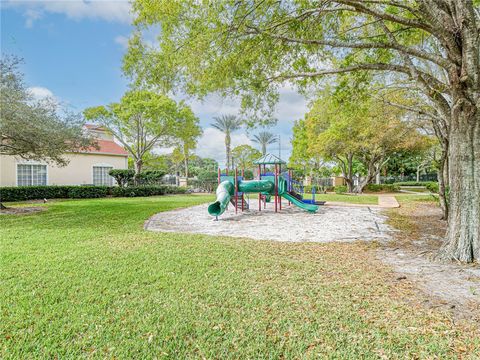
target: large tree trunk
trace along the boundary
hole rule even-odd
[[[188,182],[189,173],[188,168],[188,158],[185,154],[184,156],[184,162],[185,172],[185,176]]]
[[[349,155],[347,159],[347,167],[348,167],[347,171],[347,176],[345,179],[347,183],[348,191],[349,193],[353,193],[354,191],[353,169],[353,155]]]
[[[480,110],[469,104],[467,100],[461,99],[456,103],[452,112],[452,122],[449,139],[449,154],[448,161],[450,178],[449,211],[447,236],[446,241],[440,252],[440,256],[445,259],[452,259],[464,262],[480,261]]]
[[[142,169],[143,163],[144,162],[140,159],[135,161],[135,172],[134,181],[135,185],[138,185],[139,183],[139,177]]]
[[[369,184],[373,182],[376,177],[379,178],[377,184],[380,184],[379,177],[381,169],[386,162],[383,157],[379,158],[375,156],[373,156],[369,159],[371,160],[363,159],[363,163],[367,165],[367,173],[364,179],[360,178],[357,186],[355,190],[359,194],[363,192],[364,188]]]
[[[448,175],[448,150],[443,148],[442,149],[442,154],[440,159],[438,173],[437,173],[439,188],[439,200],[440,206],[442,210],[442,220],[448,220],[449,206],[447,197]]]

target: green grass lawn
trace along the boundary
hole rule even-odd
[[[421,193],[425,193],[427,194],[431,192],[425,187],[412,187],[400,186],[400,189],[403,190],[411,192]]]
[[[149,198],[81,200],[52,202],[47,205],[48,210],[30,215],[0,215],[1,298],[0,359],[51,358],[172,358],[365,358],[455,358],[459,355],[474,357],[480,346],[479,328],[453,322],[445,312],[423,308],[418,292],[408,280],[397,281],[394,273],[379,262],[371,248],[374,244],[354,243],[321,244],[309,243],[300,244],[246,240],[198,235],[152,233],[143,230],[144,221],[157,212],[209,201],[212,196],[169,196]]]
[[[342,202],[346,203],[361,204],[378,204],[378,195],[360,195],[338,194],[329,193],[327,194],[316,194],[314,198],[318,201]],[[305,194],[305,199],[310,199],[312,194]]]
[[[438,195],[430,194],[423,194],[425,195],[417,194],[395,194],[395,196],[397,200],[400,204],[407,202],[438,202]]]

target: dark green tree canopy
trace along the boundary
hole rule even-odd
[[[258,150],[254,148],[249,145],[239,145],[232,150],[232,154],[233,160],[234,165],[240,169],[251,169],[255,167],[253,162],[262,156],[262,155]]]

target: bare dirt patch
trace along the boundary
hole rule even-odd
[[[24,215],[39,212],[44,211],[48,208],[44,207],[37,206],[33,207],[8,207],[5,209],[0,209],[0,215]]]
[[[399,279],[409,279],[414,281],[429,297],[426,304],[435,307],[449,308],[455,316],[473,318],[480,322],[480,265],[466,265],[440,262],[435,260],[435,255],[442,244],[446,228],[446,222],[441,220],[441,210],[433,203],[414,202],[403,204],[401,208],[388,210],[389,219],[388,223],[401,231],[395,233],[393,242],[383,243],[378,252],[378,257],[384,262],[390,265],[400,274]]]

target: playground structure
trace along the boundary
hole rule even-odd
[[[273,200],[275,213],[282,209],[282,198],[286,199],[289,203],[309,212],[313,213],[318,210],[318,205],[314,202],[304,200],[302,196],[294,190],[295,184],[292,179],[290,170],[282,173],[281,166],[286,162],[271,154],[267,154],[253,163],[258,165],[258,172],[257,179],[253,180],[244,180],[244,171],[240,177],[236,168],[233,175],[229,175],[228,170],[224,175],[218,169],[218,186],[216,192],[217,198],[215,202],[209,205],[208,210],[209,214],[217,218],[224,213],[230,203],[234,206],[236,214],[240,208],[242,211],[250,208],[249,194],[254,193],[258,193],[258,210],[262,211],[262,203],[264,210],[267,202],[269,203]],[[266,165],[274,165],[274,172],[266,172]]]
[[[305,186],[300,182],[295,180],[291,177],[291,173],[289,170],[288,174],[284,174],[289,184],[290,193],[294,196],[299,200],[307,204],[324,205],[326,201],[317,201],[316,198],[317,186],[311,186],[311,199],[304,199],[305,190]]]

